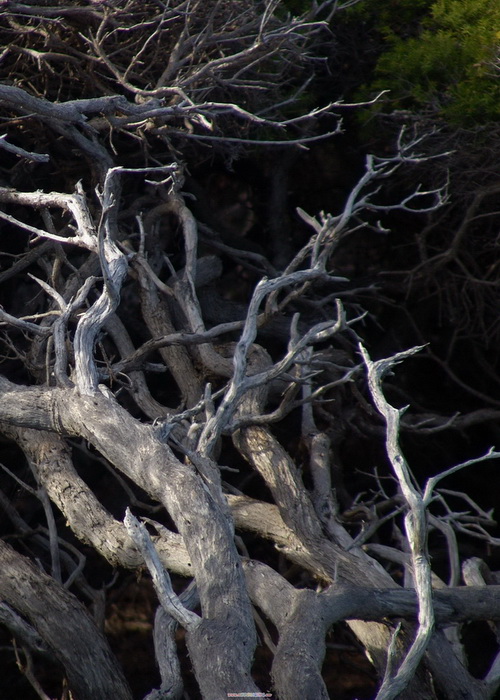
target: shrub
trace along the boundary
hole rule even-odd
[[[369,23],[385,45],[376,63],[373,80],[363,88],[363,93],[390,89],[388,100],[393,109],[416,109],[435,113],[454,125],[468,126],[500,119],[500,85],[497,78],[497,53],[500,36],[500,5],[494,0],[439,0],[435,2],[399,0],[386,4],[382,12],[372,0],[367,0],[351,10],[352,15]]]

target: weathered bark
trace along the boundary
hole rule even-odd
[[[130,700],[132,696],[121,670],[104,637],[93,622],[82,604],[51,577],[45,574],[30,561],[16,552],[7,544],[0,539],[0,588],[3,599],[29,621],[65,669],[70,687],[77,700],[93,700],[107,697],[119,700]]]
[[[150,576],[159,601],[153,638],[163,684],[147,700],[183,694],[175,636],[177,624],[184,628],[188,656],[204,699],[220,700],[229,693],[257,693],[251,673],[256,640],[252,604],[275,626],[273,639],[257,612],[255,618],[274,659],[268,669],[281,700],[325,699],[334,692],[321,678],[327,636],[333,624],[347,620],[380,673],[380,698],[488,698],[500,687],[500,652],[481,682],[469,675],[458,627],[464,620],[499,619],[496,586],[466,592],[455,588],[460,578],[457,530],[499,544],[484,531],[492,518],[464,496],[474,515],[454,512],[435,490],[437,480],[468,463],[439,474],[419,490],[397,442],[400,428],[418,429],[420,418],[442,427],[448,420],[422,413],[400,423],[403,412],[387,403],[379,379],[403,354],[374,364],[360,349],[364,300],[352,283],[331,273],[344,267],[336,253],[346,237],[394,210],[433,213],[446,199],[446,187],[409,189],[393,204],[391,189],[379,196],[381,186],[403,166],[422,163],[419,136],[400,134],[393,156],[367,156],[365,170],[334,212],[315,216],[298,209],[300,223],[288,210],[289,168],[305,143],[326,136],[315,129],[334,106],[295,112],[311,37],[327,26],[326,3],[297,19],[243,2],[172,3],[127,3],[55,9],[38,3],[10,6],[1,14],[0,106],[4,125],[0,218],[7,243],[1,259],[13,264],[0,275],[3,374],[0,378],[0,432],[21,449],[32,473],[24,483],[17,468],[18,450],[8,443],[1,478],[23,487],[43,507],[26,517],[2,488],[0,499],[17,538],[51,556],[52,579],[7,545],[0,542],[0,619],[22,644],[63,664],[75,698],[129,698],[129,690],[106,642],[69,588],[101,602],[103,623],[105,590],[97,595],[87,583],[83,552],[66,540],[62,521],[51,511],[54,503],[77,538],[111,564]],[[386,439],[388,462],[396,477],[388,489],[374,469],[366,497],[346,490],[345,504],[337,500],[331,444],[355,430]],[[213,173],[197,174],[218,161],[230,167],[264,127],[262,145],[278,149],[255,157],[256,172],[239,188],[223,177],[230,206],[209,194]],[[143,523],[127,508],[123,522],[104,507],[92,471],[99,462],[117,479]],[[437,580],[427,548],[430,526],[445,534],[450,564],[449,589],[433,592]],[[371,556],[370,539],[389,520],[394,532],[375,552],[398,566],[396,575]],[[265,486],[250,498],[245,485],[256,476]],[[350,520],[348,498],[352,497],[363,520]],[[185,591],[169,572],[192,578]],[[78,473],[70,452],[79,441]],[[367,405],[366,391],[387,424]],[[205,222],[200,247],[196,215]],[[227,220],[228,212],[248,214],[252,216]],[[457,624],[454,637],[440,625]],[[332,12],[353,3],[332,3]],[[194,174],[183,195],[187,172]]]
[[[0,389],[4,391],[0,411],[0,419],[18,426],[56,431],[85,438],[116,467],[166,507],[180,531],[187,549],[198,586],[203,616],[203,629],[188,640],[193,659],[197,664],[200,685],[206,677],[208,697],[213,697],[213,687],[222,692],[229,682],[232,689],[237,678],[245,689],[255,688],[250,679],[250,669],[256,640],[251,611],[238,554],[234,545],[230,522],[223,503],[214,499],[193,466],[179,462],[168,447],[157,440],[151,427],[139,423],[113,400],[100,394],[91,397],[79,396],[76,390],[68,389],[45,390],[35,387],[17,387],[4,378],[0,378]],[[208,654],[219,661],[208,674],[205,663]],[[228,631],[238,638],[229,643]]]
[[[135,547],[122,522],[117,520],[106,510],[74,468],[70,451],[63,438],[56,433],[28,428],[15,427],[3,422],[0,431],[7,437],[17,442],[34,468],[41,486],[45,488],[50,498],[63,514],[68,524],[76,535],[83,543],[92,545],[111,565],[134,569],[143,566],[142,557]],[[192,566],[180,536],[162,527],[161,535],[156,539],[155,544],[161,555],[165,566],[187,576],[192,575]]]

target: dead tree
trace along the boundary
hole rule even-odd
[[[299,214],[311,231],[308,239],[279,270],[264,253],[229,243],[192,213],[197,207],[186,185],[186,164],[193,150],[209,142],[233,159],[247,142],[296,147],[323,136],[309,126],[322,109],[285,119],[283,109],[300,94],[300,74],[270,97],[256,94],[282,75],[325,25],[317,16],[279,19],[270,3],[260,12],[234,0],[226,3],[118,3],[85,3],[57,8],[36,4],[9,7],[2,21],[3,37],[17,31],[18,41],[4,49],[13,83],[0,85],[0,103],[6,126],[0,145],[10,153],[3,170],[0,219],[12,247],[4,250],[2,325],[5,367],[1,377],[0,429],[5,438],[21,450],[31,473],[22,477],[14,464],[4,464],[5,474],[40,501],[45,523],[34,530],[5,493],[0,493],[3,508],[17,534],[13,542],[0,541],[0,619],[29,657],[40,654],[59,664],[74,698],[132,698],[125,676],[104,635],[97,604],[92,618],[83,601],[98,602],[101,593],[88,584],[84,553],[62,532],[65,521],[77,539],[118,569],[149,570],[159,600],[153,636],[162,685],[147,698],[181,698],[184,688],[174,634],[184,627],[189,656],[203,699],[219,700],[231,693],[259,693],[251,671],[256,644],[255,609],[276,627],[277,643],[259,626],[272,651],[273,694],[285,700],[330,697],[321,673],[326,635],[335,622],[347,620],[380,675],[379,698],[421,697],[490,698],[500,685],[498,656],[482,681],[469,674],[457,630],[463,621],[500,619],[496,575],[468,561],[463,577],[473,588],[459,587],[460,558],[454,532],[467,531],[497,545],[486,529],[492,518],[473,503],[473,515],[452,511],[438,482],[465,465],[500,456],[495,450],[437,475],[419,488],[398,442],[404,420],[415,429],[418,416],[391,406],[384,395],[384,374],[419,348],[374,362],[362,343],[363,309],[342,296],[346,280],[335,275],[335,252],[342,241],[360,226],[378,227],[377,215],[395,208],[430,212],[443,204],[446,191],[415,188],[401,201],[378,203],[381,183],[418,161],[419,138],[402,135],[391,157],[367,157],[365,171],[337,214]],[[356,536],[344,523],[333,477],[332,437],[348,404],[352,385],[361,401],[374,403],[372,423],[384,437],[396,488],[389,498],[381,486],[371,503],[359,502],[371,519]],[[126,511],[116,518],[90,485],[86,470],[100,463],[130,496]],[[231,302],[232,319],[217,317],[228,305],[217,286],[223,274],[222,255],[251,280],[249,302]],[[277,568],[249,553],[248,537],[261,539],[303,573],[304,586],[288,581]],[[444,532],[448,542],[451,574],[448,585],[434,575],[426,547],[430,528]],[[304,471],[272,428],[298,416]],[[244,481],[231,480],[232,461],[258,475],[269,497],[246,494]],[[370,541],[384,523],[405,516],[399,543],[375,544]],[[390,560],[406,575],[403,588],[382,563]],[[41,697],[46,697],[28,663],[24,672]],[[40,75],[30,75],[25,62],[41,67]],[[204,302],[211,299],[210,323]]]

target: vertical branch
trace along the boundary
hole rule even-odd
[[[332,489],[330,455],[331,441],[327,433],[318,429],[315,419],[312,402],[312,366],[313,350],[310,346],[298,357],[297,372],[302,381],[302,394],[304,402],[302,408],[302,437],[309,450],[309,462],[313,483],[313,489],[311,496],[315,510],[327,533],[334,541],[348,549],[353,543],[352,538],[337,520],[339,508]]]
[[[405,519],[405,525],[411,553],[414,583],[418,600],[418,629],[414,640],[405,658],[397,670],[393,670],[394,660],[389,660],[384,679],[376,700],[390,700],[398,696],[406,687],[415,673],[433,633],[434,623],[434,614],[432,600],[431,569],[427,549],[427,537],[428,533],[426,504],[419,489],[415,485],[409,466],[403,454],[399,444],[400,419],[405,409],[397,409],[388,403],[382,391],[381,382],[384,375],[397,363],[417,352],[421,348],[414,348],[396,355],[388,359],[372,362],[365,348],[360,344],[361,353],[367,370],[370,393],[377,409],[386,421],[386,451],[408,509]]]
[[[111,168],[107,172],[101,198],[102,216],[97,237],[98,253],[104,280],[103,290],[96,302],[81,317],[76,330],[74,340],[76,385],[80,393],[84,395],[92,395],[97,391],[98,383],[98,376],[93,354],[97,337],[106,320],[115,310],[119,303],[121,285],[128,269],[128,265],[126,257],[118,248],[113,240],[115,216],[117,204],[119,197],[119,185],[118,174],[121,168]],[[85,200],[81,198],[81,207],[87,208]]]

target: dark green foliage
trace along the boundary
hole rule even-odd
[[[311,10],[313,4],[312,0],[284,0],[283,4],[287,11],[291,13],[294,17],[295,16],[301,15]]]
[[[383,108],[390,104],[392,109],[418,109],[437,114],[452,124],[468,126],[498,120],[500,116],[500,84],[497,65],[500,40],[500,3],[496,0],[393,0],[380,9],[380,3],[369,0],[365,0],[351,10],[351,18],[357,17],[377,32],[384,46],[375,67],[373,80],[363,88],[363,95],[386,89],[391,90]]]

